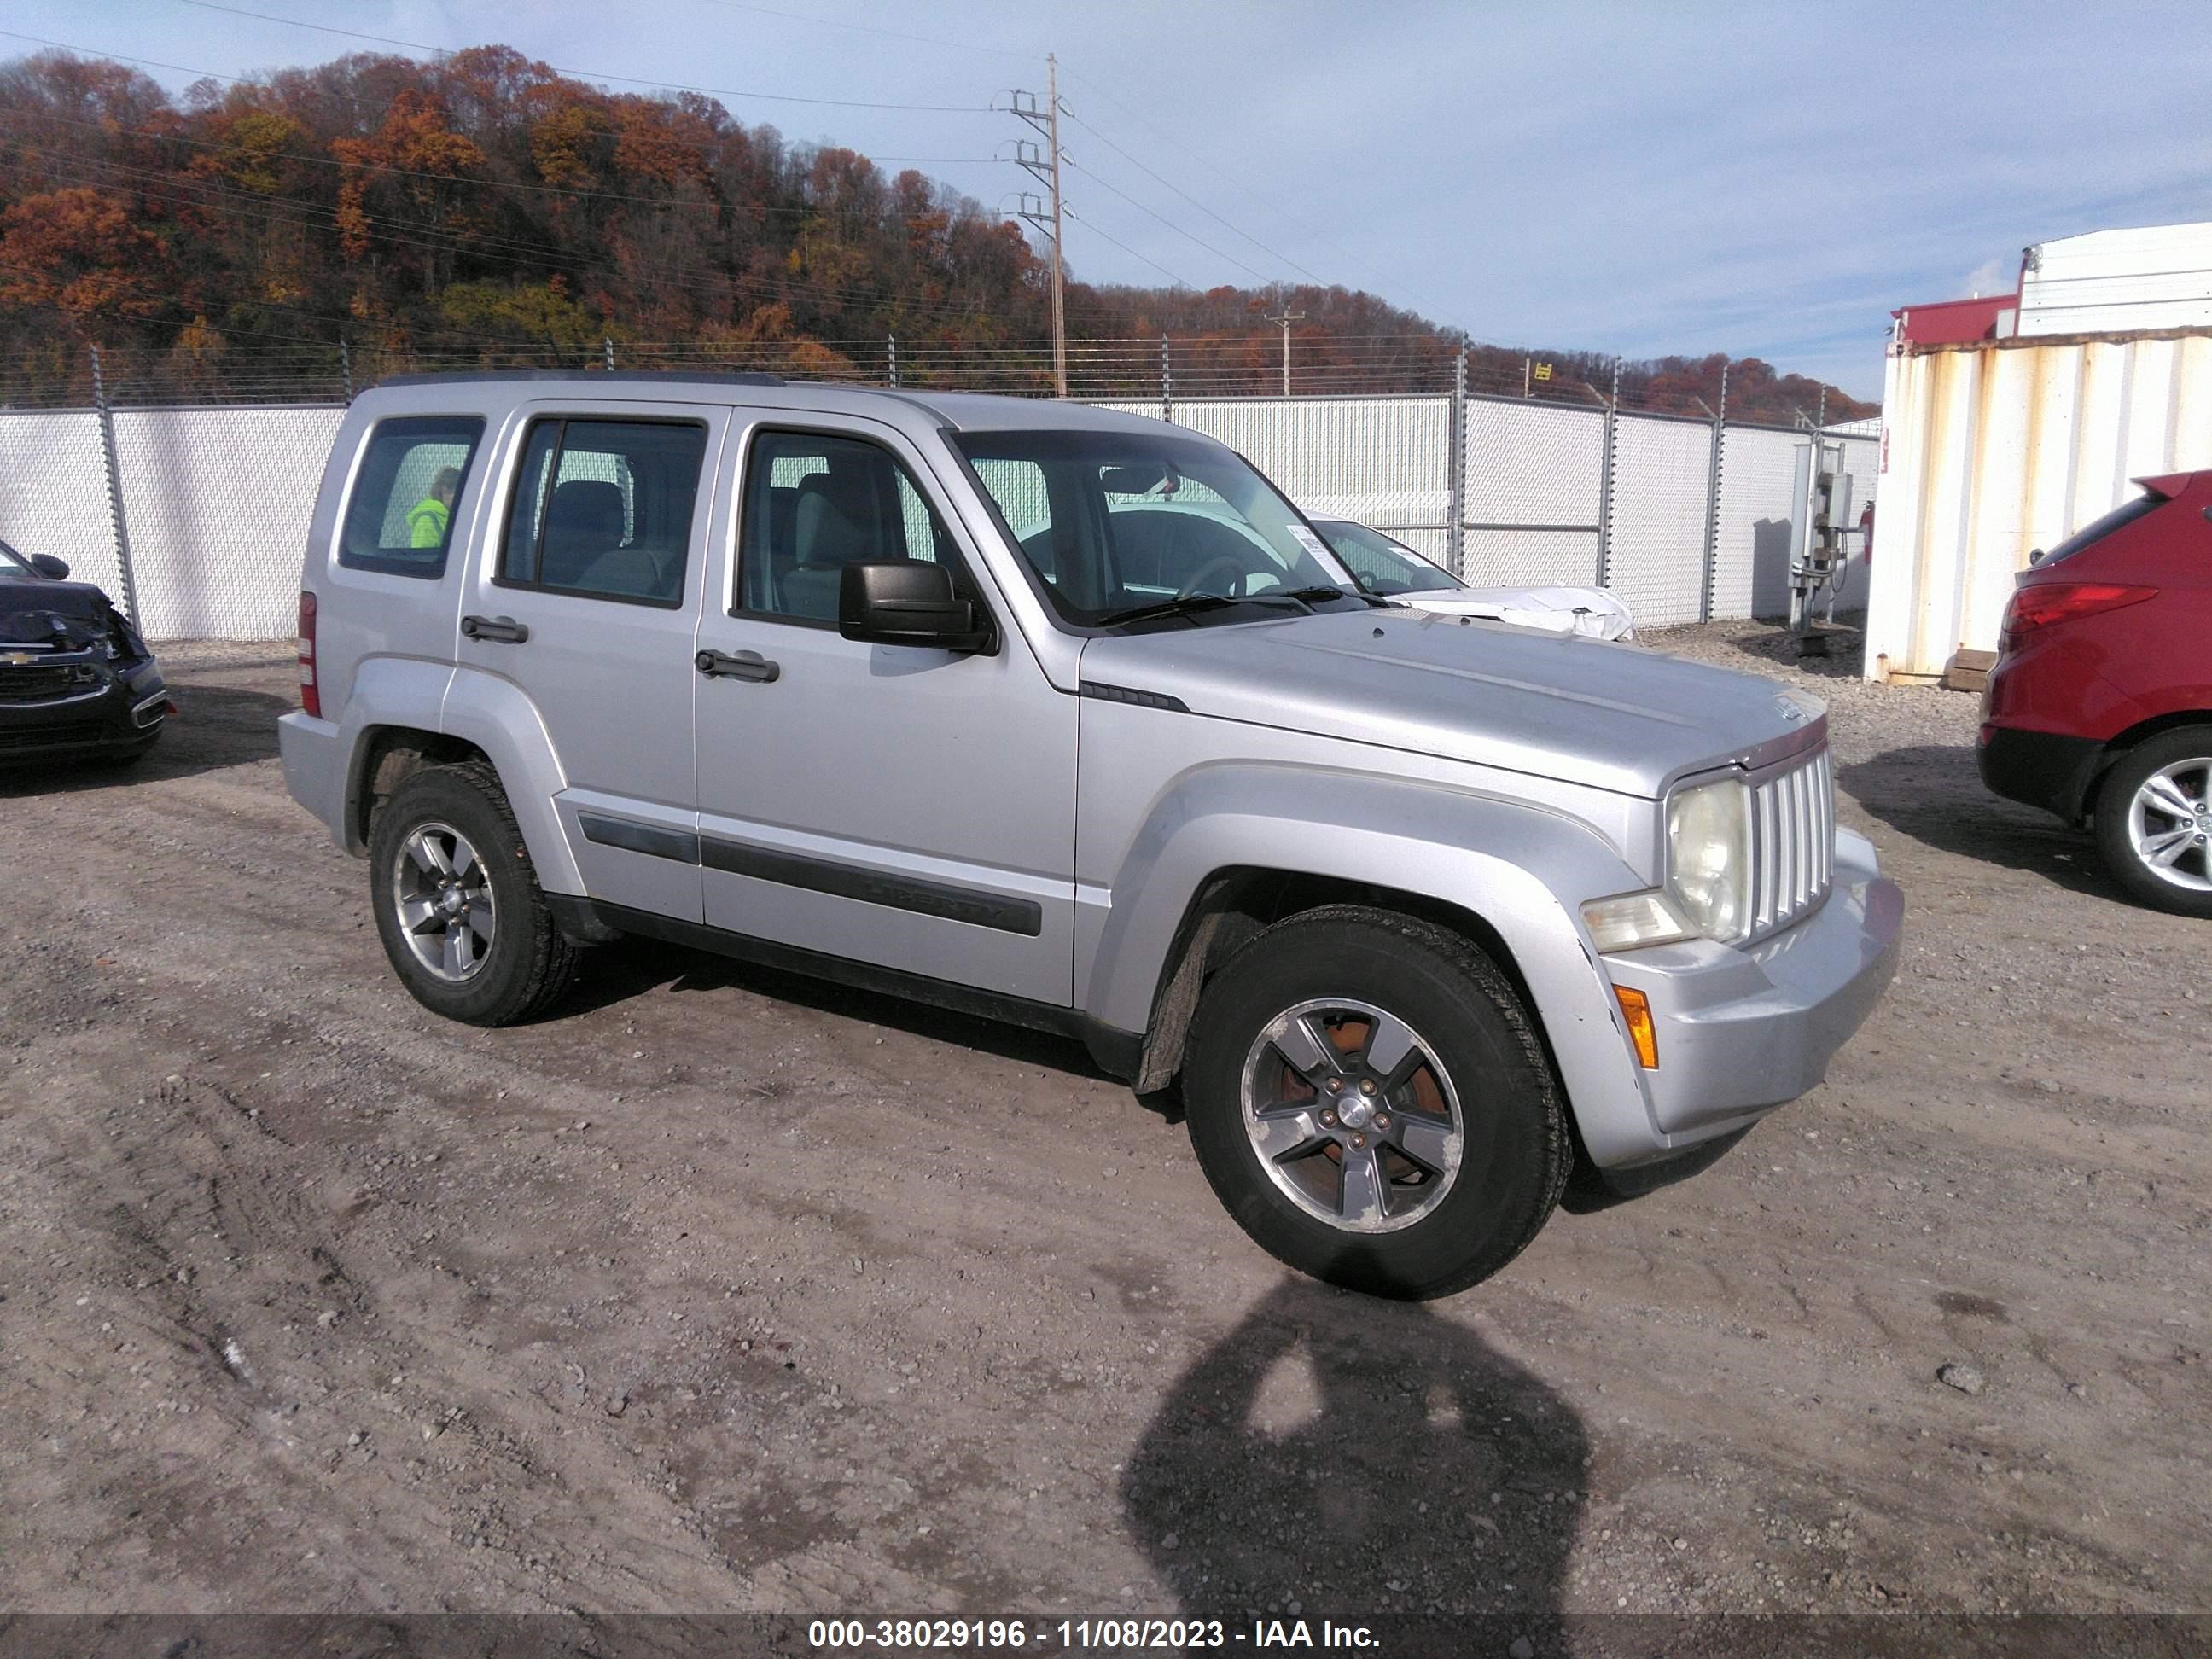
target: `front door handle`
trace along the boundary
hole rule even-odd
[[[460,629],[465,637],[491,641],[514,643],[526,642],[530,636],[527,625],[515,622],[511,617],[487,617],[468,614],[461,618]]]
[[[747,651],[728,653],[710,650],[700,650],[695,657],[695,665],[699,672],[709,678],[731,678],[761,683],[775,682],[780,676],[780,666],[775,661],[765,659],[757,652]]]

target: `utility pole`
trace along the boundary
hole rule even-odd
[[[1048,214],[1041,203],[1031,210],[1032,198],[1024,195],[1019,216],[1048,236],[1051,246],[1051,295],[1056,396],[1065,398],[1068,393],[1065,321],[1062,246],[1063,204],[1060,174],[1061,152],[1058,124],[1062,107],[1057,94],[1056,56],[1048,53],[1047,107],[1039,111],[1033,94],[1015,91],[1011,112],[1039,132],[1046,140],[1047,155],[1037,157],[1033,146],[1018,146],[1014,160],[1048,189],[1049,199]]]
[[[1281,380],[1282,396],[1286,398],[1291,395],[1290,368],[1291,361],[1290,328],[1292,323],[1304,319],[1305,313],[1290,312],[1285,300],[1283,310],[1279,315],[1266,317],[1264,320],[1280,325],[1282,331],[1282,357]]]

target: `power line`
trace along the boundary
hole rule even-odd
[[[1076,220],[1107,242],[1164,276],[1182,289],[1194,289],[1195,286],[1177,274],[1116,239],[1091,220],[1067,209],[1066,216]]]
[[[260,85],[262,82],[166,62],[89,49],[10,30],[0,29],[0,36],[89,58],[132,64],[146,68],[161,68],[178,73],[240,85]]]
[[[830,27],[880,37],[1002,57],[1019,58],[1034,61],[1034,53],[1007,48],[986,46],[901,32],[837,20],[781,10],[739,0],[704,0],[708,3],[731,9],[822,27]]]
[[[1092,124],[1073,115],[1069,118],[1125,160],[1241,238],[1255,246],[1282,265],[1303,274],[1325,288],[1330,285],[1327,280],[1252,236],[1123,149]]]
[[[1066,165],[1084,173],[1109,191],[1196,245],[1264,283],[1270,280],[1268,275],[1254,268],[1180,227],[1139,199],[1121,190],[1093,171],[1071,158]]]
[[[1326,244],[1367,270],[1371,277],[1379,282],[1387,280],[1383,275],[1340,243],[1229,173],[1217,163],[1196,150],[1182,148],[1182,153],[1261,205]],[[1179,142],[1093,79],[1071,69],[1072,76],[1160,139],[1171,143]],[[1245,236],[1240,229],[1236,234]]]

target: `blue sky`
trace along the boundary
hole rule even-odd
[[[2212,218],[2212,6],[1615,6],[1374,3],[864,0],[535,0],[528,5],[244,0],[233,10],[179,0],[9,0],[0,29],[183,66],[148,70],[178,91],[200,70],[236,76],[379,47],[278,18],[451,48],[495,40],[582,76],[823,99],[962,106],[953,113],[845,109],[724,94],[734,114],[801,141],[841,142],[881,159],[908,158],[991,207],[1011,203],[1023,176],[994,161],[1022,128],[986,107],[1012,87],[1042,91],[1046,51],[1063,64],[1071,263],[1083,277],[1147,283],[1326,280],[1367,289],[1486,341],[1647,356],[1729,349],[1878,396],[1887,312],[1895,306],[2010,286],[2022,245],[2094,228]],[[0,36],[0,55],[39,48]]]

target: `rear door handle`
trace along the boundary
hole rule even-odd
[[[461,619],[460,629],[464,637],[492,641],[514,643],[526,642],[529,637],[529,628],[508,617],[488,617],[468,614]]]
[[[695,665],[699,672],[709,678],[732,678],[759,683],[774,683],[780,676],[780,665],[754,651],[726,653],[711,650],[700,650],[695,657]]]

